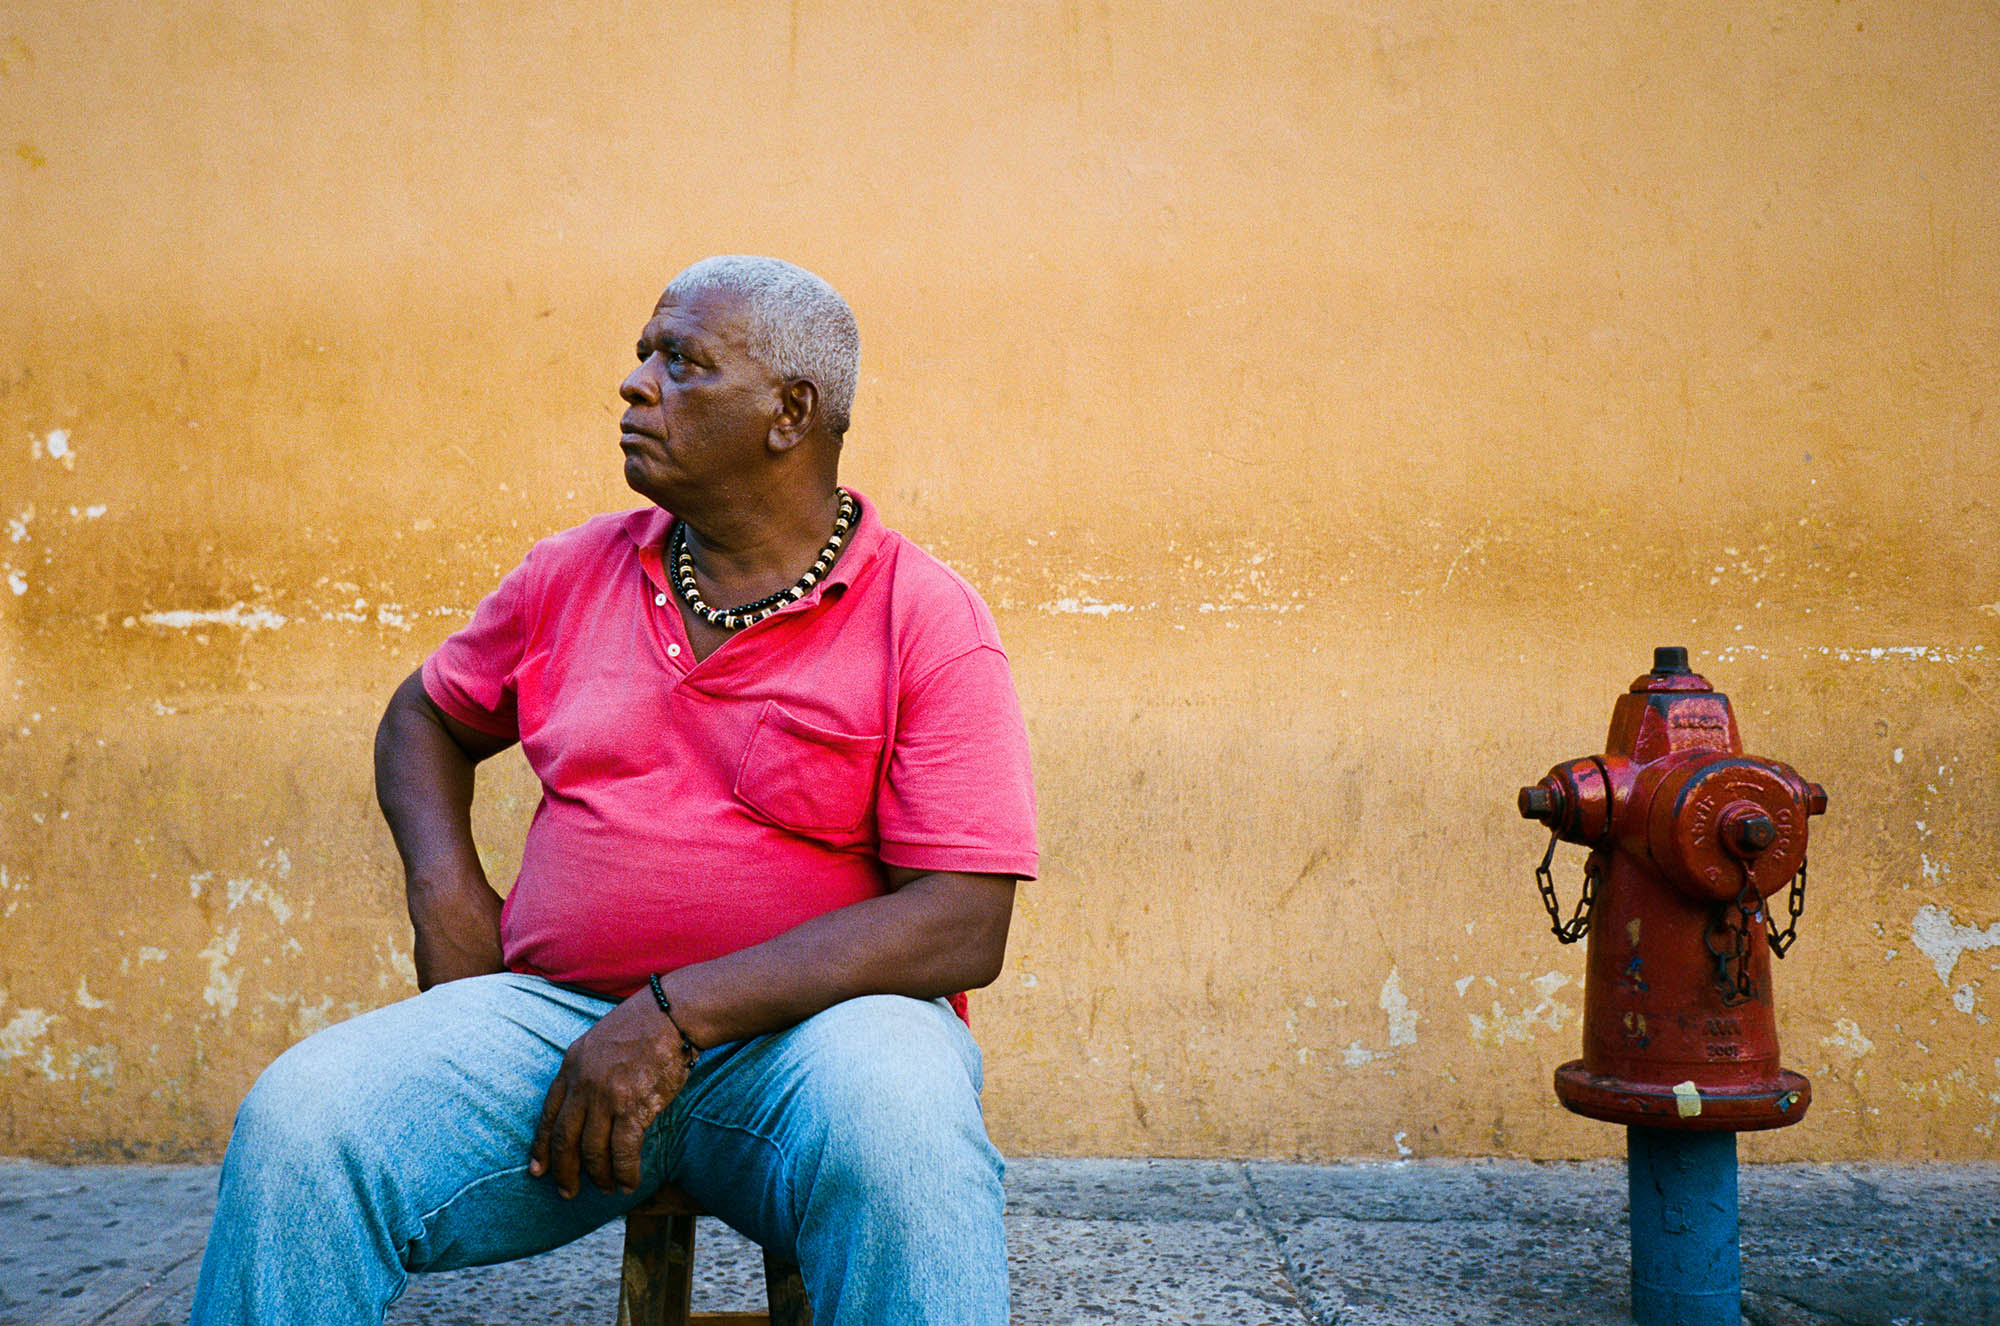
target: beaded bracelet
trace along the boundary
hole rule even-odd
[[[691,1068],[698,1058],[700,1051],[688,1037],[676,1018],[670,1001],[662,990],[660,974],[651,974],[649,978],[649,984],[653,995],[659,1007],[680,1039],[680,1047],[686,1058],[687,1065]]]

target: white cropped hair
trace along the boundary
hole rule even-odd
[[[787,380],[803,378],[815,383],[828,422],[835,435],[847,431],[858,378],[859,337],[855,319],[845,300],[827,281],[807,270],[780,259],[746,255],[722,255],[699,260],[672,278],[667,293],[681,302],[705,292],[725,292],[743,299],[750,325],[749,349],[764,365]]]

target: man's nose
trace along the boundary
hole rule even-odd
[[[650,358],[637,366],[620,385],[619,392],[622,399],[632,405],[654,404],[658,402],[657,383],[647,367],[652,362]]]

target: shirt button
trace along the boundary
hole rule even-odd
[[[670,657],[678,658],[681,653],[681,647],[677,644],[669,644],[667,651]]]
[[[654,599],[655,606],[665,607],[667,600],[665,593],[657,593]]]

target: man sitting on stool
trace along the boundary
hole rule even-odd
[[[677,275],[640,333],[620,439],[626,482],[653,505],[599,517],[541,542],[390,700],[376,740],[377,793],[404,862],[420,995],[322,1031],[284,1053],[260,1077],[237,1116],[194,1308],[195,1322],[379,1323],[412,1272],[494,1263],[557,1247],[619,1216],[667,1179],[765,1247],[796,1255],[821,1326],[1006,1322],[1001,1168],[980,1116],[981,1063],[958,993],[992,982],[1001,966],[1016,882],[1037,870],[1029,757],[1018,703],[989,610],[956,574],[881,523],[873,505],[836,482],[859,360],[853,314],[824,280],[777,259],[722,256]],[[487,882],[469,830],[475,764],[519,741],[544,790],[505,904]]]

